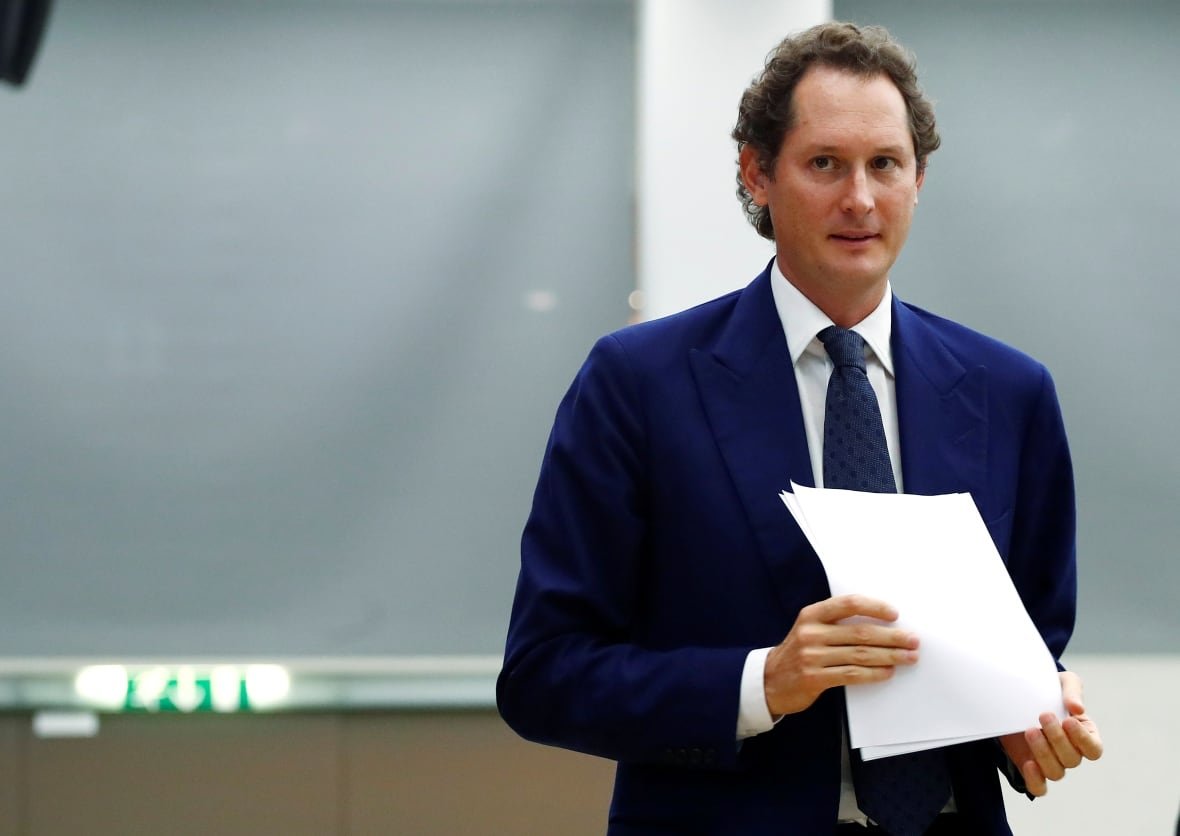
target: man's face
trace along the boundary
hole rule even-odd
[[[866,78],[823,66],[808,69],[794,91],[795,126],[785,135],[772,177],[761,171],[752,148],[743,149],[740,163],[743,177],[756,203],[770,208],[780,269],[807,297],[836,320],[835,311],[868,313],[879,302],[890,270],[906,239],[923,177],[919,175],[904,100],[890,79],[883,75]]]

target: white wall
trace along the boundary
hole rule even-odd
[[[1087,710],[1100,726],[1106,751],[1100,761],[1084,764],[1058,783],[1050,785],[1049,794],[1033,802],[1007,791],[1009,818],[1015,834],[1068,834],[1076,836],[1173,836],[1180,807],[1180,773],[1175,754],[1180,748],[1180,713],[1177,708],[1180,685],[1180,655],[1079,655],[1066,657],[1066,664],[1084,678]]]
[[[831,0],[743,0],[642,0],[639,5],[640,25],[637,202],[637,240],[638,282],[644,298],[642,314],[646,319],[672,313],[747,284],[760,271],[773,252],[770,243],[759,237],[745,220],[735,193],[736,149],[730,137],[742,92],[761,68],[766,54],[785,36],[831,18]]]

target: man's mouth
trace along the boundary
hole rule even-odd
[[[829,236],[837,240],[844,241],[857,242],[870,240],[878,237],[877,233],[865,231],[852,231],[848,232],[836,233]]]

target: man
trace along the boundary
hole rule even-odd
[[[522,565],[498,690],[500,713],[524,737],[618,760],[609,831],[615,834],[823,834],[862,831],[871,817],[874,832],[1009,834],[997,774],[1037,796],[1079,762],[1102,754],[1097,729],[1084,713],[1077,677],[1061,674],[1068,720],[1043,715],[1028,732],[865,765],[846,746],[842,688],[888,679],[897,665],[920,664],[920,638],[892,626],[898,615],[889,603],[856,596],[832,598],[817,558],[777,496],[790,483],[849,488],[838,454],[844,384],[868,399],[869,444],[881,465],[868,488],[923,494],[971,492],[1033,620],[1058,659],[1072,630],[1075,600],[1073,486],[1070,460],[1053,385],[1046,370],[1024,354],[893,298],[888,274],[906,238],[930,153],[939,146],[932,109],[918,88],[912,58],[882,30],[834,22],[784,40],[742,99],[737,126],[739,194],[757,231],[775,242],[775,260],[747,288],[682,313],[608,335],[597,343],[558,410],[522,546]]]

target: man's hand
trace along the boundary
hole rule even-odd
[[[1060,673],[1064,703],[1069,716],[1061,722],[1053,713],[1045,713],[1039,717],[1040,726],[1000,738],[1001,745],[1009,758],[1019,770],[1031,795],[1042,796],[1047,793],[1047,781],[1057,781],[1065,776],[1066,771],[1079,765],[1083,759],[1096,760],[1102,755],[1103,747],[1097,726],[1086,713],[1082,700],[1082,682],[1076,674],[1067,671]]]
[[[767,706],[773,716],[799,712],[809,707],[823,691],[831,687],[881,681],[892,677],[894,666],[914,664],[917,660],[918,637],[911,633],[888,625],[899,617],[895,609],[883,602],[857,595],[828,598],[804,608],[784,641],[769,652],[764,669],[764,684]],[[840,624],[841,620],[861,616],[852,623]]]

